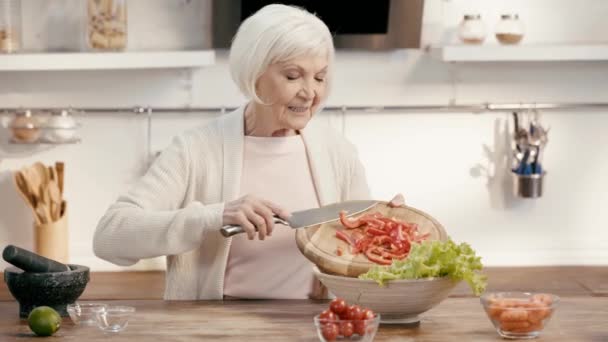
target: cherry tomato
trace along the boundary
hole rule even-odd
[[[375,313],[370,309],[364,309],[363,311],[362,309],[362,314],[361,319],[364,320],[373,320],[375,317]]]
[[[348,312],[348,305],[347,305],[345,310],[342,313],[338,314],[339,319],[342,320],[348,320],[347,316]]]
[[[361,336],[364,336],[366,332],[366,321],[358,321],[354,322],[354,333],[355,333]]]
[[[325,309],[319,316],[319,320],[324,323],[327,322],[333,322],[338,320],[338,318],[335,313],[328,309]]]
[[[326,341],[332,341],[334,340],[338,337],[339,333],[339,328],[337,324],[333,323],[328,323],[322,326],[322,334]]]
[[[332,300],[329,307],[331,311],[339,315],[344,312],[347,308],[347,305],[344,299],[339,298],[335,298],[337,299]]]
[[[347,309],[347,313],[346,316],[348,320],[361,320],[362,315],[362,311],[360,306],[356,305],[352,305]]]
[[[349,321],[345,321],[340,323],[340,332],[342,336],[346,337],[350,337],[353,335],[354,331],[354,327],[353,323]]]

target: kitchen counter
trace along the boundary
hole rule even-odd
[[[105,335],[96,328],[76,326],[67,317],[52,340],[88,341],[124,340],[137,341],[192,341],[209,340],[232,341],[259,340],[292,341],[317,341],[316,331],[311,318],[327,307],[327,301],[281,301],[277,300],[257,301],[164,301],[160,299],[163,286],[163,272],[110,272],[105,273],[92,273],[91,280],[81,300],[94,300],[106,303],[135,306],[137,310],[125,331],[114,335]],[[489,276],[488,290],[522,290],[551,292],[561,296],[562,302],[542,335],[534,341],[608,341],[608,267],[539,267],[535,268],[487,268],[483,271]],[[504,341],[497,334],[482,308],[478,298],[472,297],[465,284],[460,284],[445,301],[423,315],[419,326],[381,325],[374,341]],[[30,332],[26,321],[18,319],[18,306],[2,283],[0,287],[0,341],[41,341]]]
[[[118,334],[107,335],[94,327],[73,326],[69,318],[65,319],[61,329],[54,335],[53,340],[87,341],[115,341],[194,341],[209,340],[232,341],[265,340],[288,341],[319,341],[311,318],[326,307],[326,303],[302,300],[294,301],[227,301],[223,302],[193,301],[132,300],[128,301],[105,301],[109,303],[135,306],[137,311],[132,318],[126,330]],[[420,325],[413,327],[398,325],[381,325],[374,341],[501,341],[476,298],[449,298],[425,314]],[[553,318],[538,341],[608,341],[608,297],[568,297],[563,299]],[[32,335],[25,320],[19,320],[17,316],[17,304],[13,302],[0,302],[0,341],[41,341]]]

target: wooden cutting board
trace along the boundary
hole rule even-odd
[[[353,277],[357,276],[368,271],[375,263],[369,261],[363,254],[353,255],[349,252],[349,245],[336,237],[336,230],[345,230],[339,220],[303,229],[297,229],[296,236],[296,243],[301,252],[324,273]],[[386,216],[410,223],[417,223],[420,234],[431,233],[428,239],[446,241],[448,236],[442,225],[429,215],[412,207],[404,207],[392,208],[388,206],[386,202],[379,202],[377,205],[354,217],[358,217],[370,213],[378,212]],[[342,255],[338,256],[336,252],[339,247],[342,251]]]

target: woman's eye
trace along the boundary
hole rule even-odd
[[[320,82],[324,82],[326,80],[323,78],[316,78],[315,77],[316,81]]]
[[[286,76],[288,80],[295,80],[299,77],[296,75],[288,75]]]

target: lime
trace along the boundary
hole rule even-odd
[[[50,336],[54,334],[60,328],[62,320],[60,316],[53,308],[46,306],[40,306],[31,311],[28,317],[28,323],[30,328],[36,335],[41,336]]]

